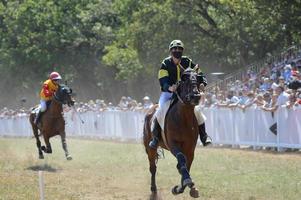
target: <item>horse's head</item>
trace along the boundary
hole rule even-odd
[[[55,99],[61,103],[63,104],[67,104],[69,106],[73,106],[75,101],[73,100],[72,95],[72,89],[65,85],[61,84],[60,84],[58,89],[55,93]]]
[[[181,81],[179,83],[177,90],[179,97],[183,102],[183,103],[191,105],[198,105],[201,96],[200,91],[200,87],[199,89],[200,83],[201,83],[197,73],[193,69],[189,68],[187,68],[183,73],[181,77]]]

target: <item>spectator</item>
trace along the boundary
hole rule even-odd
[[[275,112],[280,106],[286,105],[286,104],[289,100],[289,96],[285,91],[283,87],[279,86],[276,89],[276,93],[278,96],[277,101],[275,105],[275,106],[269,108],[263,107],[262,108],[263,110],[271,112]],[[271,131],[276,135],[277,135],[277,123],[274,123],[270,128]]]
[[[263,95],[263,100],[264,100],[266,104],[265,103],[264,107],[268,107],[270,105],[271,101],[271,96],[270,92],[265,92]]]
[[[128,106],[127,98],[124,96],[123,95],[118,105],[121,110],[125,110],[129,107]]]
[[[143,109],[146,110],[147,110],[153,106],[153,104],[149,97],[147,96],[146,95],[143,99]]]
[[[260,107],[265,105],[266,103],[264,100],[263,93],[262,95],[261,93],[257,95],[254,101],[255,105],[257,105],[257,107]]]
[[[292,75],[292,81],[288,84],[288,88],[295,90],[299,90],[297,89],[301,88],[301,73],[297,72],[294,72]]]
[[[251,91],[247,93],[247,97],[245,101],[242,103],[240,103],[239,107],[244,111],[245,109],[253,105],[255,98],[253,97],[255,97],[253,92]]]
[[[115,109],[112,102],[109,102],[107,107],[108,111],[112,111],[115,110]]]
[[[260,87],[258,88],[262,91],[266,91],[270,89],[271,87],[270,79],[269,78],[265,78],[262,80],[264,80]]]
[[[284,68],[283,76],[285,80],[286,84],[287,83],[290,81],[291,75],[291,65],[286,65]]]
[[[285,87],[285,80],[283,76],[280,76],[278,79],[278,85],[280,86]]]

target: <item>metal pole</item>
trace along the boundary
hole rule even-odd
[[[38,173],[39,177],[39,188],[40,196],[40,200],[44,200],[45,199],[44,196],[44,182],[43,171],[39,171]]]

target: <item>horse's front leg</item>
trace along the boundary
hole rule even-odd
[[[185,189],[187,186],[191,188],[194,184],[190,176],[189,171],[187,167],[187,161],[186,157],[178,148],[174,147],[171,150],[173,154],[176,158],[178,162],[177,167],[178,170],[181,175],[181,184],[176,186],[172,189],[172,193],[176,195],[177,194],[183,193]]]
[[[72,156],[69,154],[66,141],[65,133],[62,133],[61,136],[61,140],[63,149],[65,153],[65,155],[67,160],[72,160]]]
[[[46,153],[52,153],[52,150],[51,145],[49,141],[49,137],[47,135],[49,134],[45,133],[47,134],[44,134],[44,140],[46,147],[45,146],[41,146],[41,149]]]
[[[187,157],[187,168],[190,173],[190,169],[194,158],[194,149],[192,152],[186,153]],[[196,184],[193,184],[189,186],[190,188],[190,196],[196,198],[200,197],[199,196],[199,192],[195,185]]]

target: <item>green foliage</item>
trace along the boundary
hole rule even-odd
[[[185,46],[185,53],[201,66],[205,73],[212,71],[221,71],[228,72],[263,58],[272,52],[300,42],[301,28],[301,1],[263,0],[242,1],[234,0],[184,0],[180,1],[172,0],[125,0],[121,1],[113,0],[30,0],[25,1],[13,0],[0,2],[0,72],[1,83],[0,90],[4,89],[5,81],[11,82],[11,88],[17,88],[24,84],[29,90],[34,80],[41,81],[41,77],[45,77],[51,70],[57,70],[63,73],[69,80],[84,81],[92,91],[95,85],[102,85],[101,92],[106,93],[112,86],[108,83],[120,80],[124,83],[122,91],[138,91],[137,85],[139,85],[139,92],[147,90],[148,86],[141,87],[141,79],[146,84],[154,81],[162,60],[169,55],[168,46],[173,39],[181,39]],[[15,80],[6,80],[13,75]]]
[[[108,52],[103,58],[104,62],[108,65],[113,66],[117,68],[119,72],[116,77],[116,78],[120,79],[124,79],[126,80],[130,79],[134,77],[138,74],[138,70],[142,69],[142,65],[139,62],[137,55],[137,51],[135,51],[132,47],[128,46],[123,46],[125,47],[121,48],[115,43],[111,44],[113,45],[107,47],[106,49]]]
[[[91,59],[90,54],[102,49],[108,42],[112,36],[112,30],[111,26],[115,25],[113,14],[111,11],[109,2],[103,1],[82,1],[78,0],[74,1],[63,0],[59,1],[39,0],[32,0],[23,2],[15,1],[10,1],[6,6],[2,5],[0,13],[3,18],[1,29],[1,37],[2,39],[0,56],[2,61],[7,65],[13,67],[18,68],[22,65],[31,65],[33,69],[44,69],[40,71],[49,71],[49,68],[53,68],[56,63],[62,63],[65,58],[69,58],[80,53],[82,62],[87,62],[87,59]],[[63,67],[71,67],[72,62],[66,62]]]

